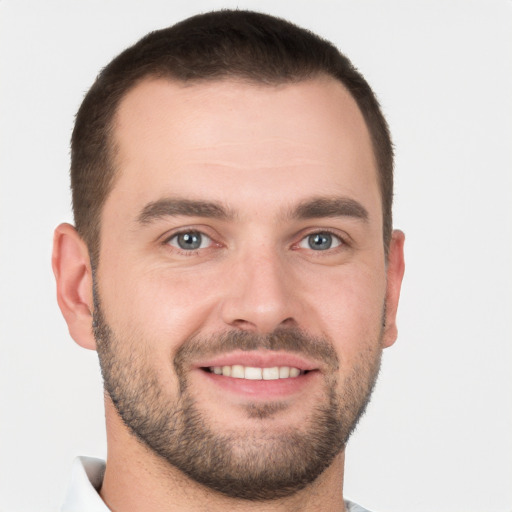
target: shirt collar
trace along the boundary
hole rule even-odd
[[[104,461],[100,459],[88,457],[77,457],[74,462],[72,468],[70,481],[64,501],[60,512],[110,512],[110,510],[100,497],[99,493],[102,483],[106,465]],[[352,502],[345,500],[347,512],[368,512],[367,510]]]
[[[74,462],[72,468],[70,481],[61,510],[61,512],[109,512],[108,508],[101,498],[98,492],[101,486],[105,469],[105,461],[96,458],[86,457],[77,457]]]

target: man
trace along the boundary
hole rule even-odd
[[[223,11],[193,17],[167,29],[152,33],[114,59],[99,75],[79,110],[72,139],[71,177],[76,228],[65,223],[56,229],[53,259],[60,307],[77,344],[98,351],[104,381],[108,450],[107,464],[89,459],[78,460],[63,510],[165,511],[268,510],[364,510],[343,500],[344,448],[369,399],[378,374],[382,350],[396,340],[395,319],[403,271],[403,233],[392,230],[392,148],[388,129],[372,91],[364,79],[331,44],[282,20],[253,12]]]

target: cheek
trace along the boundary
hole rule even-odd
[[[185,339],[201,329],[201,321],[204,317],[203,307],[199,301],[196,293],[192,293],[190,279],[178,276],[167,276],[157,272],[148,272],[138,275],[132,271],[130,279],[125,279],[122,272],[118,272],[118,279],[114,279],[115,272],[109,272],[109,282],[100,280],[100,294],[105,321],[109,325],[118,341],[116,345],[117,359],[132,367],[129,373],[133,376],[135,371],[144,371],[156,377],[160,388],[174,395],[179,388],[178,377],[174,369],[174,355]]]
[[[379,340],[382,328],[385,294],[385,277],[384,268],[380,271],[371,270],[367,267],[347,269],[339,268],[329,273],[321,282],[317,281],[317,286],[310,287],[308,295],[312,314],[317,318],[313,320],[321,326],[323,332],[346,353],[355,353],[367,346],[376,344]]]
[[[171,356],[188,337],[200,332],[221,330],[224,326],[219,317],[220,304],[230,292],[230,280],[226,281],[226,276],[231,274],[227,265],[169,269],[157,265],[143,268],[118,258],[107,267],[107,259],[99,277],[100,292],[107,321],[116,332],[133,337],[134,333],[163,358]],[[385,268],[376,261],[363,260],[336,267],[300,265],[289,264],[284,286],[294,303],[292,314],[302,328],[315,335],[322,334],[328,336],[346,353],[360,349],[364,344],[373,343],[380,333],[385,293]]]
[[[199,329],[208,313],[209,305],[207,288],[198,276],[186,271],[174,272],[163,272],[159,269],[149,269],[139,273],[132,271],[128,279],[123,272],[117,272],[117,278],[114,278],[115,272],[108,275],[112,278],[100,294],[105,303],[108,314],[108,322],[117,331],[128,333],[136,332],[146,340],[157,340],[161,349],[172,350]]]

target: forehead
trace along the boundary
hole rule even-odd
[[[229,80],[189,85],[162,79],[145,80],[128,93],[119,106],[114,125],[117,176],[115,185],[105,206],[113,202],[139,206],[167,195],[179,195],[201,199],[206,194],[223,202],[249,204],[243,200],[258,197],[275,205],[277,199],[302,200],[299,196],[332,194],[334,188],[345,194],[367,195],[367,201],[380,202],[375,162],[369,133],[359,108],[349,93],[338,81],[326,77],[297,83],[277,85],[255,85]]]

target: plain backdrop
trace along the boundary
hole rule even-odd
[[[69,141],[75,111],[100,68],[119,52],[151,30],[167,26],[189,15],[219,7],[251,8],[283,16],[330,39],[349,56],[375,89],[391,127],[396,147],[396,183],[395,224],[406,232],[407,269],[401,301],[398,342],[385,352],[382,373],[371,405],[347,449],[345,495],[376,512],[512,512],[512,98],[512,2],[508,0],[443,0],[415,1],[361,0],[319,1],[258,1],[0,0],[0,510],[18,512],[58,510],[73,458],[79,454],[105,456],[105,443],[101,380],[95,353],[78,348],[69,336],[56,302],[50,263],[52,231],[60,221],[71,221],[68,185]]]

